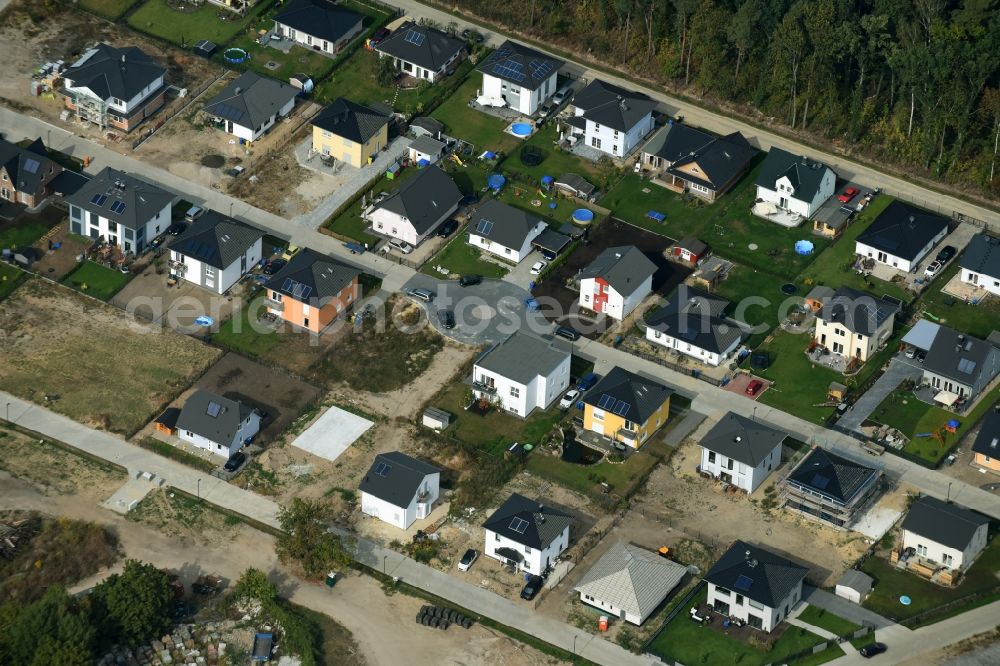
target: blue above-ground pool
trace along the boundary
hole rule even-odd
[[[516,122],[511,125],[511,133],[520,137],[528,137],[532,132],[532,125],[524,122]]]
[[[230,47],[223,52],[223,57],[227,62],[237,64],[241,63],[248,59],[248,52],[240,47]]]
[[[203,315],[195,319],[194,323],[199,326],[205,327],[214,325],[214,319],[211,317]]]
[[[796,253],[800,255],[808,255],[812,253],[814,249],[814,245],[813,242],[806,240],[800,240],[795,243],[794,248]]]
[[[582,208],[574,211],[572,215],[572,219],[575,223],[582,224],[588,224],[592,222],[594,218],[594,212],[588,209]]]

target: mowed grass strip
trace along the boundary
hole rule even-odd
[[[186,5],[183,11],[171,7],[167,0],[149,0],[129,16],[128,24],[138,30],[182,46],[190,46],[203,39],[210,40],[222,48],[235,36],[256,21],[256,16],[272,3],[264,0],[242,17],[218,6],[207,2],[196,8],[191,5]],[[227,20],[219,19],[220,13],[225,13]]]
[[[81,264],[62,279],[62,283],[76,290],[104,301],[108,301],[130,281],[131,276],[88,260]]]

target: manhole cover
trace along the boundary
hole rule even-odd
[[[265,67],[270,70],[274,70],[278,69],[280,66],[279,62],[273,61],[267,61],[269,62],[265,63]]]
[[[747,246],[749,250],[753,251],[757,250],[759,246],[755,243],[751,243]]]
[[[220,155],[210,154],[202,157],[201,161],[202,165],[211,168],[221,168],[225,163],[225,158]]]

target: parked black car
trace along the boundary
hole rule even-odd
[[[937,254],[936,259],[939,262],[943,264],[950,260],[950,259],[954,257],[957,251],[955,247],[949,245],[946,246]]]
[[[453,310],[443,310],[439,312],[439,320],[443,328],[450,330],[455,327],[455,318]]]
[[[458,226],[458,222],[452,219],[445,222],[440,226],[437,232],[437,236],[444,238],[449,236],[457,230]]]
[[[182,222],[177,222],[170,225],[166,231],[167,234],[173,236],[178,236],[186,229],[186,225]]]
[[[542,588],[543,580],[542,576],[532,575],[528,580],[520,593],[520,597],[525,600],[532,600]]]
[[[283,259],[275,259],[267,263],[263,269],[263,273],[266,275],[273,275],[276,273],[286,265],[287,265],[287,261]]]
[[[224,464],[224,471],[233,472],[239,469],[243,465],[246,460],[246,454],[242,452],[237,452]]]
[[[863,657],[868,658],[887,652],[887,647],[884,643],[878,642],[874,642],[859,649],[859,652]]]
[[[580,333],[574,329],[564,326],[558,326],[555,331],[555,335],[571,341],[577,341],[580,337]]]
[[[467,287],[477,285],[482,282],[482,276],[474,274],[466,275],[460,277],[459,282],[460,287]]]

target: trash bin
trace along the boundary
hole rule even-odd
[[[327,587],[333,588],[335,584],[337,575],[336,572],[328,572],[325,583]]]

